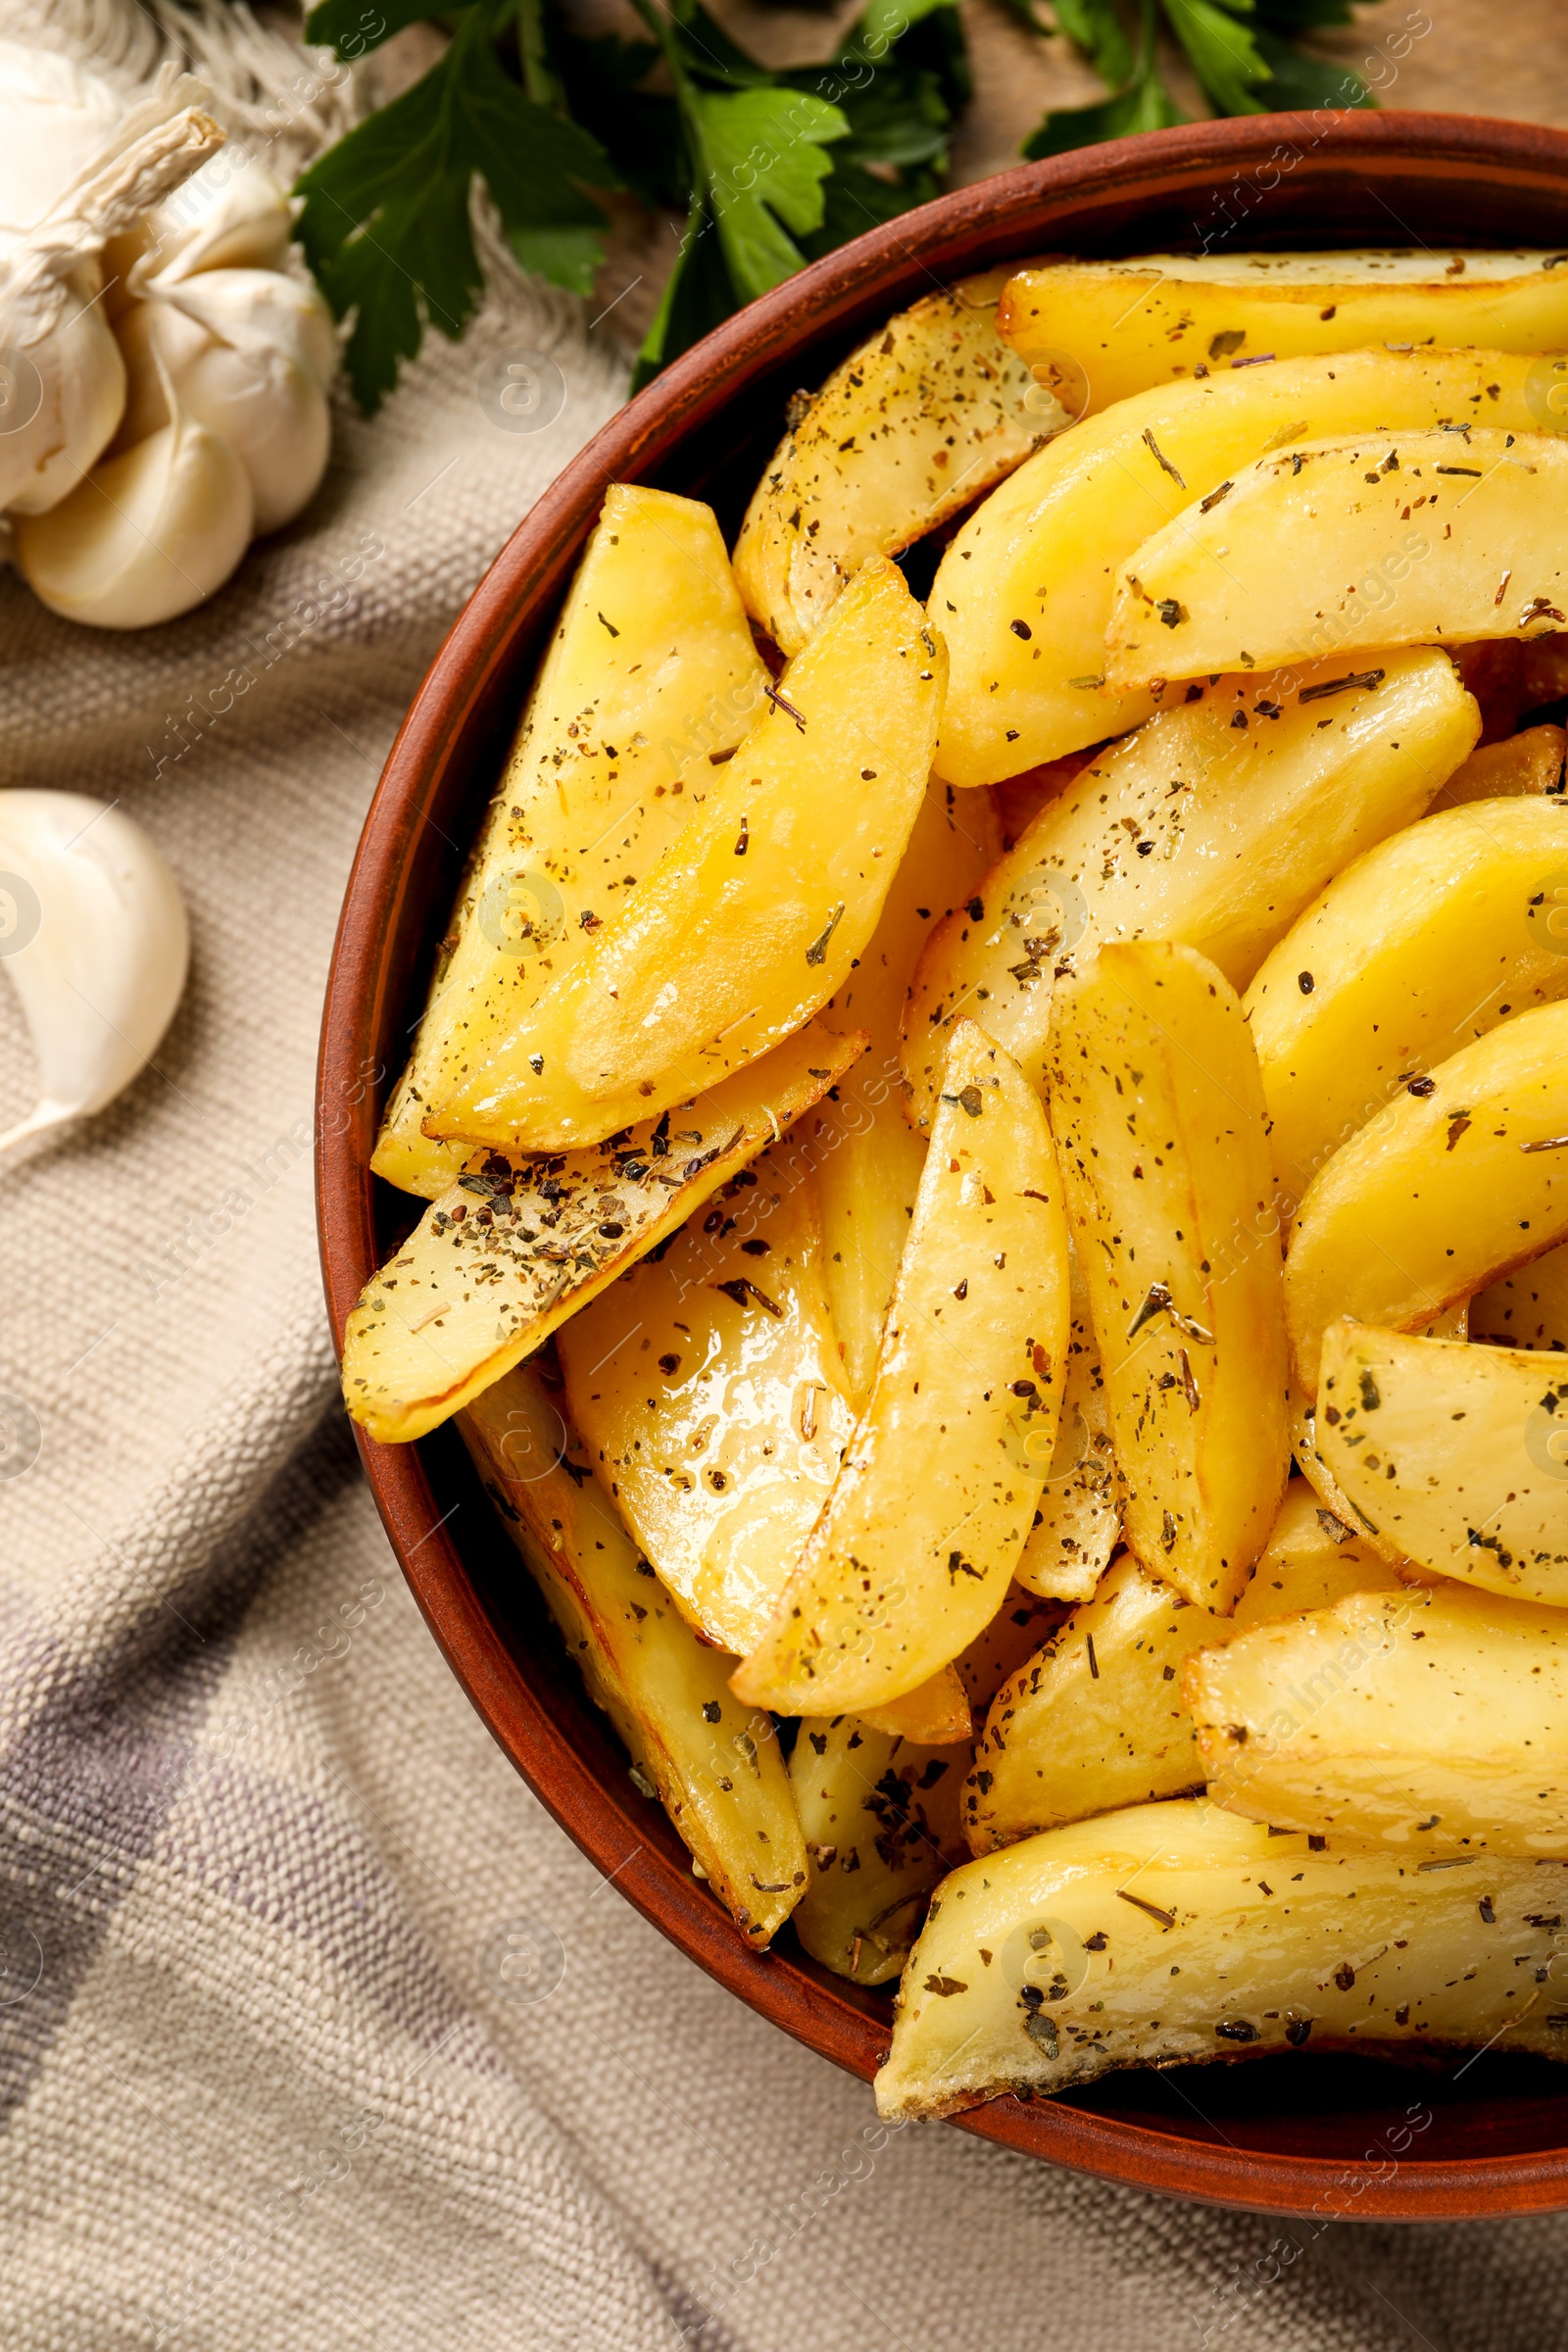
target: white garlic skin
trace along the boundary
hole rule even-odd
[[[110,85],[65,55],[0,39],[0,234],[32,228],[81,170],[91,163],[123,116],[125,105]]]
[[[106,459],[64,503],[39,516],[19,515],[14,526],[17,564],[40,601],[63,617],[106,629],[136,629],[183,614],[216,591],[236,567],[253,534],[254,505],[248,473],[228,442],[185,414],[176,401],[170,422],[117,457]]]
[[[69,280],[71,308],[64,321],[36,344],[11,359],[0,377],[0,509],[30,514],[43,514],[69,496],[115,437],[126,397],[126,369],[113,330],[96,296],[95,271],[83,266]],[[8,408],[18,420],[10,430],[4,427]]]
[[[179,889],[163,856],[140,826],[119,808],[74,793],[15,788],[0,790],[0,963],[17,991],[34,1046],[44,1092],[32,1113],[0,1139],[0,1162],[23,1154],[45,1130],[101,1109],[127,1086],[156,1052],[181,996],[188,968],[188,926]]]
[[[261,270],[207,272],[188,291],[221,292],[226,281],[245,281],[232,289],[232,341],[201,322],[207,316],[224,323],[222,303],[185,303],[185,286],[135,303],[120,321],[120,345],[127,366],[128,393],[117,448],[126,449],[168,421],[167,383],[191,418],[227,441],[243,464],[252,487],[254,534],[265,535],[292,519],[312,498],[326,468],[330,447],[330,408],[313,370],[289,350],[284,333],[273,340],[248,322],[246,306],[250,284],[283,287],[303,300],[278,305],[266,295],[255,305],[293,324],[296,350],[312,353],[312,333],[317,321],[312,290]]]

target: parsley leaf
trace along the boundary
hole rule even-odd
[[[746,301],[769,290],[800,267],[805,257],[784,230],[807,231],[820,226],[824,210],[822,183],[833,170],[826,145],[847,135],[850,125],[840,111],[806,93],[785,89],[757,88],[727,93],[692,91],[692,128],[708,202],[733,284]]]
[[[469,218],[475,182],[486,187],[520,265],[585,295],[604,258],[607,217],[594,192],[621,188],[687,216],[675,268],[643,349],[638,380],[814,256],[938,193],[949,122],[971,88],[956,0],[871,0],[825,68],[776,74],[749,55],[695,0],[633,0],[650,37],[586,36],[567,23],[563,0],[320,0],[307,18],[307,36],[356,58],[406,25],[428,18],[452,33],[451,46],[418,83],[351,132],[302,176],[301,243],[336,317],[352,320],[346,355],[352,388],[368,412],[380,404],[431,326],[456,339],[472,316],[484,282]]]
[[[1113,0],[1055,0],[1056,26],[1083,52],[1095,69],[1116,90],[1135,78],[1135,58]]]
[[[336,317],[355,318],[345,360],[356,398],[368,414],[394,388],[400,360],[415,358],[427,324],[456,341],[472,315],[483,281],[469,222],[470,189],[476,173],[486,181],[506,230],[531,265],[570,286],[589,282],[601,251],[606,217],[584,189],[616,185],[619,174],[592,135],[526,94],[503,70],[491,36],[491,10],[475,6],[463,15],[447,54],[413,88],[359,125],[308,170],[298,186],[305,201],[298,231],[308,260]]]
[[[1122,34],[1119,49],[1109,35],[1112,23],[1119,35],[1121,28],[1110,0],[1072,0],[1065,11],[1058,0],[1058,21],[1077,39],[1074,24],[1080,24],[1092,61],[1105,71],[1104,61],[1123,68],[1122,85],[1103,101],[1083,108],[1052,111],[1022,147],[1023,155],[1036,161],[1088,144],[1179,123],[1186,119],[1170,97],[1157,71],[1154,44],[1154,0],[1143,0],[1140,49],[1136,61]]]
[[[1111,95],[1087,108],[1052,111],[1024,146],[1024,155],[1040,159],[1080,145],[1183,121],[1159,74],[1154,41],[1160,18],[1180,44],[1206,98],[1221,115],[1238,115],[1298,108],[1375,106],[1376,100],[1360,74],[1301,53],[1292,36],[1319,25],[1352,22],[1353,0],[1140,0],[1140,44],[1135,58],[1116,0],[1055,0],[1056,23],[1111,86]],[[1016,13],[1033,25],[1033,0],[1008,0]]]
[[[322,0],[308,11],[304,30],[310,43],[332,46],[341,59],[352,60],[368,53],[393,34],[429,18],[433,11],[426,0]],[[452,0],[443,13],[454,17],[475,0]]]
[[[1257,85],[1270,79],[1269,70],[1257,50],[1250,29],[1238,22],[1230,0],[1165,0],[1165,13],[1205,94],[1221,114],[1232,116],[1266,111],[1266,102],[1256,94]],[[1252,0],[1235,0],[1235,8],[1250,12]]]
[[[872,0],[824,67],[766,76],[714,25],[695,0],[677,0],[669,13],[657,0],[633,0],[659,44],[674,94],[693,194],[675,270],[638,358],[636,387],[739,306],[774,285],[802,264],[938,193],[952,113],[969,91],[967,59],[953,0]]]

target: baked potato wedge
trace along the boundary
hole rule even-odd
[[[950,679],[935,768],[958,786],[990,783],[1138,725],[1159,706],[1151,691],[1109,674],[1106,648],[1120,571],[1169,522],[1172,548],[1230,516],[1239,476],[1255,459],[1313,439],[1478,422],[1521,435],[1538,429],[1529,390],[1536,361],[1504,354],[1361,351],[1327,360],[1295,360],[1146,392],[1081,423],[1029,458],[956,533],[936,574],[928,611],[949,646]],[[1214,672],[1244,670],[1243,646],[1264,669],[1271,662],[1248,635]],[[1300,569],[1295,541],[1269,588],[1272,606]],[[1435,544],[1450,509],[1446,501],[1433,533],[1424,513],[1399,529]],[[1396,590],[1383,579],[1368,610],[1387,614]],[[1550,504],[1543,499],[1534,532],[1549,531]],[[1360,572],[1334,570],[1335,597]],[[1472,464],[1456,437],[1447,446],[1453,463]],[[1148,676],[1176,676],[1177,670],[1150,663]],[[1191,632],[1156,624],[1163,641]],[[1315,550],[1326,559],[1332,540],[1323,532]],[[1332,637],[1323,653],[1344,650]]]
[[[426,1434],[544,1343],[552,1332],[667,1236],[831,1087],[863,1048],[863,1035],[834,1036],[813,1024],[761,1060],[719,1083],[699,1102],[584,1151],[543,1159],[472,1152],[466,1172],[426,1212],[400,1250],[370,1279],[345,1326],[342,1394],[351,1415],[381,1443],[403,1443]]]
[[[940,1885],[902,1980],[889,2057],[875,2082],[884,2118],[945,2116],[1006,2093],[1049,2094],[1123,2067],[1221,2060],[1289,2049],[1444,2050],[1492,2044],[1556,2057],[1568,2043],[1568,2008],[1549,1980],[1560,1904],[1536,1863],[1491,1857],[1433,1872],[1410,1858],[1270,1830],[1202,1800],[1175,1800],[1072,1824],[969,1863]]]
[[[644,486],[611,484],[529,699],[516,741],[461,892],[410,1060],[387,1108],[371,1166],[389,1182],[432,1200],[458,1179],[471,1154],[466,1145],[437,1142],[420,1131],[427,1106],[463,1065],[484,1052],[484,1041],[564,973],[588,941],[589,927],[612,916],[635,876],[646,875],[709,789],[712,760],[733,751],[757,720],[768,675],[756,651],[715,518],[707,505]]]
[[[1202,1782],[1193,1722],[1182,1699],[1181,1669],[1193,1652],[1227,1640],[1231,1625],[1148,1574],[1131,1554],[1120,1556],[1094,1593],[1000,1690],[992,1702],[963,1791],[963,1829],[971,1853],[980,1854],[1087,1816],[1188,1791]]]
[[[1037,1595],[1015,1582],[1004,1604],[954,1663],[974,1708],[983,1714],[1002,1688],[1060,1627],[1068,1614],[1066,1606],[1053,1599]]]
[[[1568,732],[1552,722],[1530,726],[1514,736],[1479,746],[1440,789],[1431,806],[1431,813],[1468,804],[1518,796],[1543,796],[1561,799],[1564,793],[1565,751],[1568,747]]]
[[[973,1714],[965,1684],[956,1664],[946,1665],[908,1692],[862,1713],[858,1720],[867,1728],[891,1737],[933,1747],[949,1747],[973,1740]]]
[[[1094,1333],[1088,1290],[1076,1249],[1069,1245],[1070,1313],[1066,1376],[1055,1446],[1027,1542],[1014,1574],[1019,1587],[1041,1598],[1068,1602],[1089,1599],[1096,1590],[1120,1538],[1121,1494],[1099,1348]]]
[[[879,1985],[899,1974],[918,1932],[931,1886],[965,1856],[957,1821],[961,1764],[952,1755],[874,1731],[857,1717],[802,1720],[790,1760],[790,1780],[808,1858],[807,1886],[792,1916],[803,1947],[825,1966],[860,1985]]]
[[[1366,1526],[1417,1566],[1489,1592],[1560,1608],[1568,1604],[1568,1367],[1540,1352],[1402,1335],[1344,1318],[1331,1324],[1323,1341],[1316,1433],[1325,1461]]]
[[[1404,1583],[1390,1560],[1359,1532],[1355,1519],[1344,1520],[1326,1506],[1305,1476],[1292,1478],[1268,1543],[1226,1629],[1240,1632],[1281,1618],[1326,1609],[1349,1594],[1403,1591]]]
[[[631,1769],[656,1790],[676,1830],[749,1944],[763,1949],[800,1900],[808,1884],[806,1850],[788,1775],[771,1721],[738,1705],[726,1685],[727,1658],[702,1643],[655,1578],[589,1472],[582,1448],[535,1365],[528,1363],[488,1388],[461,1416],[460,1431],[488,1493],[548,1604],[594,1702],[605,1709],[631,1758]]]
[[[582,1148],[696,1095],[787,1037],[836,994],[874,930],[925,793],[944,687],[945,657],[894,564],[873,558],[844,596],[673,845],[555,983],[434,1099],[424,1131],[531,1152]]]
[[[941,288],[893,318],[856,350],[809,400],[798,395],[790,427],[752,499],[735,545],[735,574],[748,610],[788,657],[800,652],[861,564],[872,556],[894,556],[988,490],[1074,416],[1000,338],[996,308],[1009,271],[1000,268]]]
[[[1568,1236],[1568,1003],[1517,1012],[1408,1085],[1331,1157],[1305,1190],[1285,1261],[1284,1294],[1296,1377],[1308,1399],[1317,1396],[1319,1350],[1327,1324],[1341,1314],[1408,1333]]]
[[[1102,1359],[1111,1433],[1124,1487],[1123,1537],[1150,1574],[1173,1584],[1189,1600],[1227,1615],[1267,1539],[1284,1490],[1287,1453],[1286,1350],[1277,1234],[1257,1067],[1238,999],[1215,967],[1190,949],[1164,940],[1105,945],[1083,973],[1058,985],[1051,1044],[1051,1115]]]
[[[944,1094],[898,1279],[870,1402],[772,1625],[733,1677],[738,1696],[790,1713],[855,1712],[902,1695],[960,1653],[1004,1601],[1054,1449],[1064,1377],[1069,1299],[1066,1216],[1045,1111],[1020,1071],[972,1022],[955,1032]]]
[[[824,1235],[824,1277],[848,1383],[858,1407],[868,1397],[888,1308],[926,1153],[906,1116],[899,1059],[901,1022],[910,976],[932,931],[970,892],[1001,852],[1000,826],[989,796],[960,794],[937,782],[929,788],[872,938],[820,1019],[831,1030],[863,1030],[872,1042],[816,1121],[817,1174]]]
[[[784,1585],[831,1487],[857,1419],[843,1378],[825,1296],[820,1220],[812,1179],[798,1180],[768,1152],[719,1190],[708,1217],[692,1217],[666,1247],[636,1264],[563,1327],[557,1340],[568,1410],[602,1484],[690,1623],[720,1647],[740,1656],[755,1645],[774,1614]]]
[[[1339,874],[1262,963],[1244,999],[1268,1106],[1272,1159],[1292,1209],[1335,1152],[1416,1079],[1514,1014],[1568,995],[1568,940],[1554,936],[1552,891],[1558,875],[1568,890],[1568,808],[1558,801],[1521,798],[1461,807],[1430,817],[1384,841]]]
[[[1027,265],[1006,283],[998,311],[998,327],[1021,360],[1049,366],[1074,354],[1094,412],[1163,381],[1296,358],[1390,346],[1485,347],[1523,354],[1568,349],[1568,286],[1557,255],[1544,252],[1434,252],[1424,249],[1358,252],[1158,254],[1116,261],[1051,261]]]
[[[1441,777],[1462,761],[1480,731],[1480,713],[1443,652],[1425,649],[1389,657],[1382,673],[1319,701],[1313,690],[1325,677],[1343,681],[1343,662],[1282,676],[1219,678],[1090,760],[959,906],[933,932],[914,975],[905,1018],[904,1064],[917,1124],[929,1114],[946,1029],[965,1014],[980,1020],[1033,1076],[1043,1073],[1053,974],[1063,954],[1081,960],[1102,940],[1146,936],[1178,939],[1205,956],[1243,989],[1291,923],[1344,865],[1422,814]]]
[[[1490,1286],[1470,1301],[1470,1337],[1518,1348],[1551,1351],[1568,1350],[1568,1246],[1559,1246]]]
[[[1557,520],[1568,484],[1568,445],[1554,433],[1502,430],[1487,426],[1390,431],[1307,440],[1238,468],[1226,496],[1153,533],[1121,566],[1105,644],[1106,687],[1121,694],[1214,672],[1339,658],[1348,677],[1370,651],[1413,644],[1540,636],[1568,618],[1568,555]]]
[[[1211,1798],[1255,1820],[1397,1848],[1411,1858],[1493,1855],[1568,1860],[1568,1612],[1445,1584],[1351,1594],[1323,1609],[1263,1626],[1188,1658],[1182,1685]]]

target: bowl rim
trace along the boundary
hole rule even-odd
[[[610,481],[642,479],[787,348],[791,322],[808,316],[814,333],[866,314],[892,277],[955,275],[1042,249],[1039,223],[1054,204],[1125,206],[1128,193],[1245,191],[1244,172],[1304,169],[1308,186],[1392,158],[1408,176],[1486,175],[1520,192],[1568,183],[1568,132],[1467,115],[1322,111],[1193,123],[1086,148],[960,188],[869,232],[806,269],[717,327],[619,411],[572,459],[519,522],[455,621],[405,717],[368,808],[347,885],[327,983],[316,1084],[317,1190],[321,1263],[334,1342],[341,1354],[345,1318],[376,1262],[375,1185],[368,1165],[386,1076],[376,1054],[390,989],[386,946],[462,725],[508,674],[512,649],[526,620],[555,606]],[[393,1549],[439,1647],[492,1736],[568,1837],[636,1908],[717,1982],[818,2054],[868,2081],[882,2054],[888,2028],[841,1986],[789,1956],[752,1952],[687,1872],[647,1837],[629,1799],[598,1779],[531,1688],[478,1594],[434,1497],[426,1447],[380,1446],[354,1425],[367,1476]],[[1238,2147],[1054,2100],[1001,2099],[952,2120],[972,2133],[1093,2176],[1213,2205],[1343,2219],[1456,2219],[1554,2211],[1568,2205],[1568,2090],[1559,2147],[1443,2160],[1399,2159],[1388,2180],[1385,2152],[1368,2148],[1364,2175],[1336,2156]]]

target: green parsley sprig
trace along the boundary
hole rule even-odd
[[[1056,24],[1107,83],[1112,94],[1089,107],[1053,111],[1024,145],[1022,153],[1035,160],[1113,137],[1177,123],[1185,120],[1161,78],[1155,40],[1161,15],[1214,110],[1223,116],[1328,107],[1375,108],[1377,100],[1360,74],[1303,54],[1293,37],[1311,28],[1353,22],[1352,0],[1138,0],[1136,46],[1116,0],[1053,0]],[[1015,13],[1038,31],[1033,0],[1007,0]]]
[[[518,263],[572,292],[587,293],[604,254],[608,220],[599,194],[623,188],[685,216],[676,261],[638,362],[639,384],[738,308],[851,236],[939,193],[950,122],[971,89],[956,0],[870,0],[826,66],[783,73],[767,70],[726,35],[696,0],[633,0],[649,39],[582,38],[571,29],[560,0],[456,0],[437,19],[454,36],[442,57],[413,88],[359,125],[304,173],[299,237],[335,316],[353,320],[345,357],[351,384],[367,413],[377,408],[432,324],[455,341],[472,316],[484,283],[469,216],[473,182],[484,181]],[[351,60],[435,11],[416,0],[321,0],[307,19],[307,35]]]

